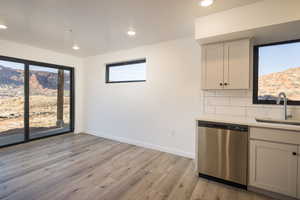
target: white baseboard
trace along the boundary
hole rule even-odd
[[[190,152],[187,152],[171,148],[165,147],[159,145],[148,143],[143,142],[136,140],[125,138],[117,136],[110,135],[102,133],[98,131],[92,131],[90,130],[86,132],[85,133],[100,137],[117,141],[124,143],[130,144],[138,146],[156,150],[169,153],[193,159],[195,158],[195,154]]]

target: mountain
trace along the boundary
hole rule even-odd
[[[57,73],[41,71],[30,71],[30,84],[31,88],[42,90],[45,89],[56,90],[57,88],[58,75]],[[5,67],[0,65],[0,88],[18,88],[23,87],[24,81],[24,71],[22,70]],[[65,90],[69,90],[70,86],[70,77],[69,73],[65,73]]]
[[[4,85],[9,85],[13,87],[19,87],[23,85],[24,79],[24,72],[22,70],[18,70],[6,67],[4,67],[0,65],[0,87]]]
[[[297,68],[290,68],[284,71],[269,74],[259,77],[259,92],[258,96],[260,96],[260,99],[277,99],[278,94],[281,92],[285,92],[290,100],[299,100],[300,98],[300,67],[295,67]]]

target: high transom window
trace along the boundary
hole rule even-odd
[[[142,59],[140,60],[136,60],[132,61],[124,62],[109,64],[106,65],[106,83],[114,83],[135,82],[145,82],[146,80],[146,59]]]

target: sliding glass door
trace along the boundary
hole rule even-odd
[[[30,138],[37,138],[55,134],[71,130],[70,123],[70,71],[62,69],[52,68],[41,66],[29,65],[29,76],[30,74],[29,83],[29,116]]]
[[[12,62],[10,58],[6,58],[0,57],[0,146],[10,145],[16,143],[29,141],[33,139],[74,131],[74,109],[73,104],[74,100],[73,83],[73,69],[69,67],[65,67],[16,59],[12,59],[20,62]]]
[[[21,142],[25,140],[24,129],[24,79],[25,65],[22,63],[8,61],[0,59],[0,146]]]

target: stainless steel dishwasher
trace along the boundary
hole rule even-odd
[[[198,166],[199,176],[205,178],[220,182],[244,189],[247,189],[247,173],[248,151],[248,127],[240,125],[219,123],[202,121],[198,121]]]

